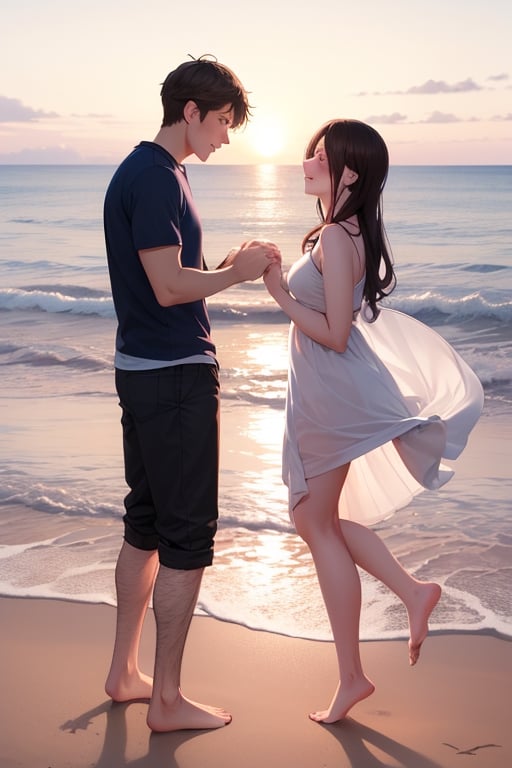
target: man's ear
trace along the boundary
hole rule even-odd
[[[199,109],[194,101],[190,100],[186,102],[183,111],[183,117],[186,123],[190,123],[195,116],[199,113]]]
[[[347,166],[345,166],[342,176],[341,180],[344,185],[349,186],[356,182],[358,178],[358,174]]]

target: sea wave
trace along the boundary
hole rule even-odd
[[[114,366],[111,353],[86,353],[74,348],[64,348],[60,351],[44,346],[21,346],[0,343],[0,364],[5,374],[9,367],[23,366],[27,369],[52,369],[73,372],[100,373],[106,371],[111,372]],[[284,394],[277,393],[273,384],[279,385],[279,389],[283,388],[286,375],[286,362],[283,358],[282,370],[271,372],[264,370],[251,373],[251,388],[240,387],[240,372],[221,364],[221,373],[223,380],[222,398],[226,400],[242,402],[277,409],[284,408]],[[477,374],[487,393],[494,398],[503,398],[510,403],[510,382],[512,382],[512,365],[508,354],[503,357],[488,353],[487,349],[467,351],[461,348],[461,353]],[[89,396],[95,396],[96,392],[80,393]],[[55,396],[53,392],[45,397]]]
[[[414,293],[386,302],[395,309],[431,324],[437,324],[448,321],[454,323],[480,318],[506,324],[512,324],[512,300],[493,301],[486,297],[483,292],[475,291],[456,298],[428,290],[420,293]]]
[[[396,296],[384,301],[388,306],[408,314],[431,325],[449,322],[455,323],[480,318],[512,326],[512,302],[508,297],[508,292],[501,298],[492,299],[483,291],[475,290],[458,297],[454,297],[430,290],[419,292],[410,292],[406,295]],[[75,315],[96,315],[107,318],[116,317],[110,292],[76,285],[42,286],[38,285],[21,288],[0,288],[0,310],[13,311],[31,310],[52,313],[69,313]],[[211,319],[224,321],[243,318],[255,324],[264,323],[288,322],[286,317],[276,305],[270,302],[260,285],[260,291],[247,292],[242,301],[218,295],[208,302]]]
[[[51,218],[35,217],[14,217],[6,223],[26,225],[34,225],[46,227],[64,228],[74,230],[78,229],[93,230],[91,231],[101,230],[102,224],[101,217],[90,218],[88,219],[80,217]]]
[[[0,364],[5,366],[22,365],[33,367],[59,367],[87,371],[100,371],[112,367],[112,360],[100,355],[84,354],[77,350],[56,351],[52,348],[38,348],[34,346],[26,347],[0,343]]]
[[[100,503],[88,496],[82,496],[70,490],[66,490],[35,482],[24,473],[8,469],[0,472],[2,483],[0,490],[0,507],[11,507],[15,505],[52,516],[57,515],[65,515],[70,517],[90,519],[118,519],[122,513],[119,504]]]
[[[91,296],[89,289],[76,288],[77,295],[70,295],[70,291],[63,292],[61,287],[54,289],[45,289],[39,287],[28,289],[12,288],[0,289],[0,310],[16,311],[23,310],[33,310],[51,313],[67,313],[79,315],[97,315],[101,317],[114,317],[115,315],[112,299],[109,294]]]
[[[21,512],[29,510],[44,516],[49,520],[64,517],[84,522],[88,521],[119,522],[124,512],[122,500],[123,488],[117,488],[115,492],[115,502],[101,502],[89,492],[82,494],[80,488],[69,485],[66,489],[35,481],[23,472],[8,468],[0,471],[0,478],[2,482],[0,489],[0,517],[4,517],[4,512],[18,508]],[[291,532],[292,526],[286,513],[281,520],[278,516],[267,514],[264,509],[254,510],[250,516],[247,513],[247,505],[239,499],[240,489],[234,494],[227,489],[223,491],[221,502],[222,525],[223,531],[279,532]]]
[[[10,367],[19,365],[34,369],[56,369],[98,372],[111,369],[115,313],[111,295],[108,291],[70,284],[57,286],[50,285],[0,289],[0,312],[38,313],[43,324],[45,312],[48,316],[71,315],[77,319],[72,340],[45,341],[44,331],[32,335],[25,341],[12,338],[10,319],[6,324],[0,344],[0,363],[5,371]],[[512,300],[496,300],[478,292],[469,293],[458,299],[430,291],[424,291],[386,300],[387,305],[412,316],[441,333],[460,353],[475,370],[488,391],[492,388],[499,395],[504,393],[509,400],[508,388],[512,378],[512,366],[510,355],[512,348]],[[287,317],[267,296],[263,288],[258,292],[253,285],[249,291],[237,289],[228,296],[218,296],[208,305],[215,339],[215,329],[242,322],[257,328],[267,325],[280,326],[285,335],[288,322]],[[272,370],[255,372],[255,385],[242,391],[237,385],[235,372],[224,366],[223,373],[226,384],[224,395],[227,399],[244,398],[254,403],[274,407],[282,407],[282,402],[268,386],[258,386],[264,379],[268,385],[268,376],[273,374]],[[101,320],[113,325],[105,342],[105,328],[98,325],[99,341],[91,345],[91,329]],[[80,331],[80,316],[89,320],[82,335]],[[277,378],[283,378],[283,370],[274,371]]]
[[[511,268],[506,265],[494,264],[490,264],[484,263],[482,264],[472,264],[463,266],[462,268],[464,271],[481,273],[490,273],[503,270],[508,270]]]

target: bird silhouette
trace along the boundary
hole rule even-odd
[[[455,750],[457,754],[475,755],[477,750],[490,747],[501,747],[501,745],[493,744],[489,744],[479,745],[463,750],[458,747],[448,743],[443,742],[443,744]]]

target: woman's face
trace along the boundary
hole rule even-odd
[[[305,190],[305,194],[313,195],[321,200],[326,210],[329,206],[331,195],[331,182],[329,165],[324,145],[323,137],[316,146],[314,154],[311,158],[306,158],[303,162]]]

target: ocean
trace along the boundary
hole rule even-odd
[[[0,595],[55,598],[74,601],[115,604],[114,567],[121,541],[124,486],[119,413],[113,382],[114,314],[107,273],[102,228],[102,198],[114,169],[106,166],[0,166]],[[326,641],[332,638],[310,556],[290,525],[279,467],[286,381],[287,320],[270,299],[261,280],[232,288],[208,300],[214,338],[218,347],[222,382],[220,518],[214,566],[206,571],[196,612],[261,630]],[[486,391],[482,423],[502,436],[512,434],[512,166],[391,167],[384,198],[384,215],[399,284],[386,303],[417,318],[444,336],[476,371]],[[431,618],[434,631],[491,631],[512,638],[512,483],[509,471],[456,474],[440,492],[426,492],[375,529],[416,576],[440,581],[445,597]],[[277,241],[288,266],[298,257],[302,236],[316,221],[314,201],[304,195],[301,166],[230,166],[189,164],[188,175],[203,221],[205,259],[214,268],[232,247],[253,236]],[[406,617],[396,598],[364,573],[361,636],[364,640],[407,637]]]

